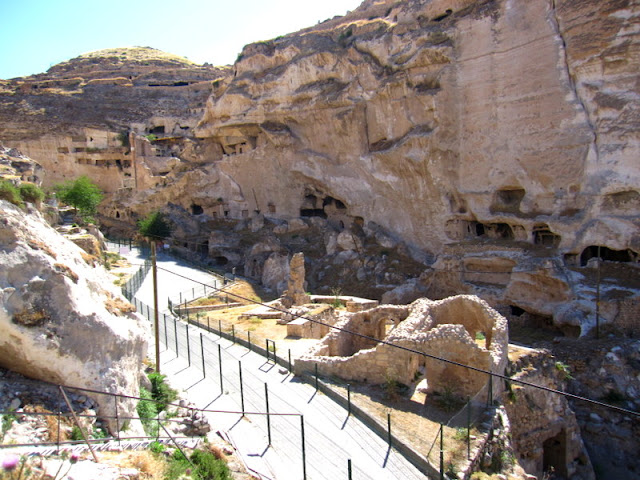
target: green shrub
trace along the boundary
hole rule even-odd
[[[178,396],[177,391],[171,388],[166,382],[166,376],[156,372],[152,372],[148,377],[152,384],[152,391],[151,393],[152,397],[156,402],[156,407],[157,413],[167,409],[168,404],[176,400]]]
[[[229,469],[224,461],[215,457],[215,455],[209,451],[199,450],[195,450],[190,457],[191,461],[195,466],[195,477],[204,480],[231,480],[232,478]]]
[[[150,239],[158,240],[166,238],[171,235],[171,227],[160,212],[156,211],[151,213],[146,217],[138,222],[138,227],[140,234]]]
[[[17,206],[22,207],[23,203],[19,190],[10,181],[6,180],[2,180],[0,183],[0,199],[3,199]]]
[[[71,440],[74,441],[80,441],[84,440],[84,438],[80,429],[77,425],[74,425],[71,432]]]
[[[94,216],[97,212],[97,207],[103,198],[103,194],[97,185],[96,185],[86,176],[82,176],[73,181],[70,181],[54,186],[58,199],[68,205],[75,207],[82,218],[86,221],[92,221]]]
[[[158,413],[155,403],[152,398],[151,392],[142,387],[140,389],[140,395],[141,399],[138,403],[137,408],[137,412],[146,433],[150,436],[157,436],[158,430],[158,424],[156,420]]]
[[[42,201],[45,197],[44,193],[37,185],[30,183],[22,183],[19,187],[19,192],[20,196],[24,201],[32,203],[38,203]]]

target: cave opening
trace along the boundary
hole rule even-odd
[[[204,212],[203,207],[197,204],[192,204],[191,206],[191,210],[193,215],[202,215]]]
[[[327,218],[327,214],[325,213],[324,209],[301,209],[300,212],[300,216],[303,217],[319,217],[325,219]]]
[[[566,431],[562,429],[557,435],[548,439],[543,442],[543,472],[546,474],[554,474],[563,478],[567,478],[568,474],[567,465],[567,452]]]
[[[228,264],[229,262],[228,258],[224,256],[215,256],[213,260],[217,266],[224,266]]]
[[[162,126],[155,126],[150,128],[149,131],[150,134],[158,135],[159,134],[165,134],[165,128],[162,124]]]
[[[616,250],[603,246],[596,246],[592,245],[584,249],[580,256],[580,266],[584,267],[587,265],[589,260],[593,258],[599,258],[603,261],[619,262],[630,263],[637,262],[638,257],[637,253],[629,249],[623,250]]]

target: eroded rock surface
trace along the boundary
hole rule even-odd
[[[628,335],[638,331],[629,321],[639,309],[637,267],[640,246],[640,184],[638,127],[637,58],[640,44],[638,3],[631,0],[457,0],[405,1],[365,1],[357,10],[296,33],[246,46],[232,69],[201,68],[170,57],[137,60],[138,51],[87,55],[65,63],[40,76],[3,82],[0,97],[0,135],[43,163],[53,182],[83,173],[98,179],[111,195],[102,208],[104,223],[115,230],[130,227],[136,219],[159,207],[174,213],[174,246],[205,254],[254,278],[261,278],[268,260],[266,280],[276,285],[280,259],[297,251],[295,244],[310,226],[300,218],[324,221],[331,228],[322,231],[329,270],[341,272],[335,277],[356,277],[364,287],[374,278],[381,295],[404,284],[390,299],[440,298],[459,293],[478,294],[497,307],[547,318],[565,334],[584,335],[594,328],[597,319]],[[245,223],[254,236],[232,246],[210,242],[218,221]],[[423,265],[417,275],[408,262],[399,275],[379,263],[396,252]],[[249,253],[270,234],[289,236],[269,251]],[[591,268],[595,257],[623,266],[604,273]],[[308,281],[321,283],[332,274],[319,265]],[[377,252],[367,251],[366,239],[375,239]],[[370,292],[349,291],[366,297]]]
[[[0,361],[2,367],[18,372],[28,377],[60,384],[134,396],[138,395],[142,364],[147,348],[146,324],[133,313],[134,307],[125,300],[113,285],[112,280],[102,267],[94,267],[90,256],[52,229],[35,210],[29,214],[0,199]],[[115,416],[116,405],[113,398],[95,395],[93,399],[103,416]],[[117,408],[120,416],[135,416],[136,400],[120,399]],[[107,421],[109,428],[115,431],[115,418]]]

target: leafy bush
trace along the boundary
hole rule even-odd
[[[22,207],[23,203],[19,190],[10,181],[6,180],[2,180],[0,183],[0,199],[3,199],[17,206]]]
[[[22,183],[19,187],[19,193],[22,199],[27,202],[34,203],[38,203],[42,201],[45,197],[44,193],[37,185],[30,183]]]
[[[224,461],[225,460],[218,459],[212,452],[201,450],[195,450],[190,457],[192,463],[196,466],[195,477],[204,480],[231,480],[232,478],[229,469]]]
[[[152,384],[152,391],[151,393],[152,397],[156,402],[156,409],[158,413],[165,410],[169,403],[171,403],[178,398],[177,391],[172,388],[165,382],[166,376],[153,371],[148,377]]]
[[[82,218],[86,221],[92,221],[94,216],[97,212],[97,207],[103,198],[103,194],[97,185],[96,185],[86,176],[82,176],[73,181],[70,181],[54,186],[58,199],[68,205],[75,207]]]
[[[158,425],[156,419],[158,412],[156,405],[152,398],[151,392],[142,387],[140,389],[140,395],[141,399],[138,403],[137,408],[137,412],[146,433],[150,436],[156,436],[158,432]]]

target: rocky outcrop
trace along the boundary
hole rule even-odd
[[[584,445],[576,416],[564,396],[550,393],[544,390],[522,385],[514,382],[504,396],[503,401],[511,426],[511,438],[518,462],[527,472],[539,478],[554,473],[561,478],[574,478],[595,479],[592,465]],[[565,381],[571,376],[567,366],[554,360],[548,352],[517,347],[509,355],[518,358],[509,364],[512,378],[555,390],[564,390]]]
[[[133,313],[134,307],[119,294],[105,270],[93,266],[92,258],[47,225],[37,211],[26,213],[5,201],[0,202],[0,310],[0,365],[29,377],[55,383],[132,396],[137,396],[147,344],[146,325]],[[95,395],[93,399],[104,417],[115,416],[116,408],[120,416],[135,416],[135,400],[121,398],[117,405],[112,398]],[[116,425],[115,419],[108,419],[107,423],[112,432]]]
[[[635,165],[639,152],[636,56],[640,37],[635,28],[640,12],[631,0],[582,1],[556,0],[368,0],[352,13],[283,37],[246,46],[231,71],[197,67],[174,59],[155,59],[147,66],[132,53],[115,56],[108,52],[77,58],[41,77],[11,80],[0,95],[0,133],[61,177],[84,174],[100,179],[111,194],[102,209],[106,224],[119,228],[160,207],[182,211],[174,243],[197,252],[207,252],[258,279],[271,253],[283,257],[296,251],[293,241],[269,253],[249,254],[258,240],[224,250],[208,240],[218,221],[252,222],[251,232],[267,234],[260,224],[270,221],[295,227],[301,217],[324,220],[332,229],[323,240],[330,264],[340,254],[339,277],[375,278],[381,293],[406,285],[389,297],[405,300],[423,295],[439,298],[458,293],[477,293],[497,307],[553,318],[559,331],[585,336],[599,320],[622,332],[638,307],[639,285],[633,284],[640,250],[640,175]],[[399,252],[431,268],[424,272],[386,276],[375,270],[383,254]],[[588,268],[595,257],[620,266],[610,271]],[[367,235],[376,241],[377,255],[370,255],[362,241]],[[322,282],[332,275],[319,268],[310,282]],[[60,95],[80,88],[82,95]],[[144,133],[165,137],[147,140]],[[53,131],[68,120],[70,126]]]

